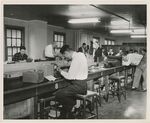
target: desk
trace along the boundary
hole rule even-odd
[[[6,105],[18,102],[33,97],[37,98],[37,96],[45,93],[50,92],[50,93],[56,90],[55,88],[55,84],[59,84],[59,86],[57,87],[61,88],[65,86],[64,79],[60,79],[58,80],[57,80],[53,82],[45,81],[42,83],[36,84],[28,83],[24,83],[23,87],[16,89],[4,91],[4,105]],[[131,69],[131,66],[128,67],[124,66],[121,66],[117,67],[103,69],[95,72],[89,72],[89,74],[87,80],[87,81],[89,80],[93,80],[95,78],[99,78],[105,76],[106,76],[107,80],[110,74],[111,76],[111,74],[119,72],[129,70],[127,69]],[[35,101],[37,101],[36,98]],[[107,82],[106,85],[107,87]],[[64,84],[62,84],[63,82]]]

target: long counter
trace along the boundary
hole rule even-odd
[[[4,90],[4,104],[6,111],[5,115],[9,114],[9,115],[5,117],[9,119],[12,118],[13,113],[14,115],[18,115],[17,110],[18,110],[22,109],[22,114],[25,110],[26,113],[24,114],[28,114],[30,113],[33,115],[29,118],[36,118],[37,110],[38,97],[44,94],[45,95],[46,93],[51,94],[56,91],[56,90],[64,87],[67,86],[68,83],[63,79],[58,79],[55,81],[49,81],[45,79],[43,82],[35,84],[35,83],[24,82],[20,81],[24,84],[20,87],[15,89],[8,89]],[[43,62],[24,63],[12,64],[8,64],[4,65],[4,75],[11,74],[12,76],[16,76],[16,74],[23,75],[21,74],[25,71],[39,69],[43,69],[45,75],[53,74],[53,70],[52,63],[54,63],[49,61],[45,61]],[[132,68],[130,65],[129,67],[123,66],[118,66],[120,67],[107,68],[103,68],[97,69],[93,71],[89,71],[88,77],[87,80],[88,81],[105,76],[106,76],[106,79],[110,79],[109,78],[109,77],[111,74],[123,71],[126,73],[127,70]],[[108,91],[108,80],[105,82],[106,90],[106,94]],[[26,112],[26,109],[29,104],[30,107]],[[19,103],[20,109],[18,106]],[[14,114],[13,112],[17,112]],[[27,111],[29,110],[30,108],[30,111]]]
[[[64,79],[60,79],[52,82],[48,81],[45,80],[44,82],[36,84],[30,83],[24,83],[22,87],[17,89],[15,89],[4,91],[4,105],[6,105],[21,101],[26,99],[40,95],[48,92],[52,92],[55,91],[56,87],[55,89],[56,84],[58,84],[58,88],[60,88],[66,85],[64,84],[63,84],[65,80]],[[91,80],[95,78],[99,78],[103,76],[108,76],[114,73],[115,73],[127,70],[127,69],[131,69],[131,67],[121,66],[118,67],[102,69],[98,71],[93,72],[89,72],[89,74],[87,80],[87,81]]]

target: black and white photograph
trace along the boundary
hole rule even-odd
[[[114,2],[113,4],[93,3],[85,3],[78,4],[71,3],[59,4],[35,4],[37,3],[29,4],[10,4],[6,3],[2,4],[3,15],[2,18],[3,23],[2,28],[3,34],[2,38],[3,46],[2,61],[3,66],[2,79],[2,97],[3,95],[2,103],[3,105],[2,110],[3,120],[50,120],[71,120],[75,121],[80,119],[88,120],[92,119],[97,120],[116,120],[120,119],[131,120],[131,119],[138,120],[147,120],[147,93],[148,89],[147,82],[147,11],[147,3],[133,4],[118,4]]]

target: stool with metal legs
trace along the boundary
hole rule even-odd
[[[86,95],[77,94],[76,97],[78,99],[82,101],[83,101],[82,117],[84,119],[91,119],[96,117],[98,120],[98,106],[97,101],[98,97],[97,92],[91,91],[88,90]],[[95,107],[95,112],[94,109],[92,113],[92,111],[88,112],[86,109],[86,105],[88,100],[90,99],[88,98],[93,98],[93,100]],[[90,113],[90,116],[86,117],[86,113]]]
[[[40,120],[41,119],[50,119],[48,118],[53,119],[57,119],[59,112],[59,108],[58,110],[59,105],[58,102],[55,101],[55,96],[49,96],[51,97],[43,98],[39,99],[39,112],[38,112]],[[52,113],[55,113],[55,116],[51,116],[49,115],[50,111],[54,110],[52,111],[55,111]],[[53,105],[52,103],[53,101]]]
[[[113,75],[115,76],[110,76],[109,79],[110,80],[109,85],[109,91],[108,96],[111,95],[114,97],[115,96],[119,97],[118,98],[118,101],[121,102],[121,95],[123,95],[126,100],[126,96],[125,81],[125,76]]]

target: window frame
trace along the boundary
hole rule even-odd
[[[108,46],[112,46],[115,45],[115,40],[113,39],[105,38],[104,43],[104,45]],[[108,43],[110,40],[111,43],[110,44]],[[105,44],[105,40],[107,43],[108,44]]]
[[[20,37],[21,41],[21,45],[20,46],[25,46],[25,27],[20,26],[8,25],[4,25],[4,36],[5,34],[4,39],[4,43],[5,47],[4,45],[5,51],[5,61],[8,60],[8,53],[7,48],[11,47],[10,48],[16,47],[17,46],[7,46],[7,29],[14,30],[20,30],[21,32],[21,39]],[[10,38],[12,41],[12,36]],[[14,38],[14,39],[18,39],[16,38],[18,37]],[[13,56],[13,55],[14,54],[10,55]],[[19,45],[18,47],[19,49]]]
[[[58,47],[53,50],[57,49],[58,50],[59,49],[60,50],[62,46],[66,43],[66,33],[62,32],[60,32],[54,31],[53,34],[53,42],[62,42],[60,41],[55,41],[55,35],[59,36],[57,35],[62,36],[64,37],[63,44],[61,47]]]

